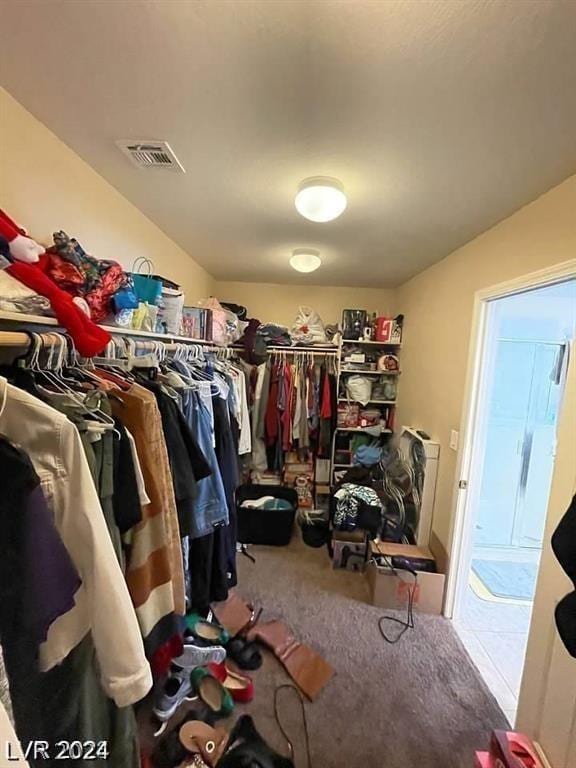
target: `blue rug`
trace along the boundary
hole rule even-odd
[[[488,590],[496,597],[533,601],[538,571],[538,565],[533,563],[487,560],[474,560],[472,562],[472,569]]]

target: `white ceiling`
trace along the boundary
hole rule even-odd
[[[576,2],[572,0],[215,0],[1,0],[0,69],[4,86],[22,103],[219,279],[350,285],[393,286],[433,263],[576,171]],[[341,178],[349,197],[349,208],[339,220],[324,225],[307,222],[294,211],[293,199],[299,180],[314,174]],[[114,140],[129,138],[166,139],[188,171],[185,175],[135,169],[115,146]],[[300,276],[287,266],[291,249],[310,245],[320,250],[325,264],[313,275]]]

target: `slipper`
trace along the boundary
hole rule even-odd
[[[254,684],[250,677],[241,674],[233,670],[224,663],[219,664],[210,664],[209,668],[212,673],[230,693],[234,701],[240,703],[248,703],[252,701],[254,697]]]
[[[191,680],[197,693],[200,698],[217,717],[226,717],[230,715],[234,708],[234,703],[231,695],[217,678],[207,668],[197,668],[191,672]]]
[[[198,614],[192,613],[186,616],[186,624],[188,628],[196,637],[213,644],[222,646],[226,644],[230,638],[229,633],[220,625],[214,622],[210,622]]]
[[[228,657],[234,661],[241,669],[252,671],[259,669],[262,665],[263,661],[262,656],[256,643],[247,641],[245,638],[237,637],[229,641],[226,647]]]

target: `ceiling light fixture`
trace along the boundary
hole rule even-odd
[[[341,182],[336,179],[328,177],[312,177],[302,181],[295,199],[295,207],[300,214],[307,219],[316,222],[326,222],[334,220],[343,213],[347,206],[347,199]]]
[[[318,251],[307,248],[305,249],[298,249],[294,250],[289,262],[293,269],[300,272],[305,273],[313,272],[321,266],[321,260]]]

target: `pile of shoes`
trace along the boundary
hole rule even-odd
[[[232,715],[236,703],[248,704],[254,697],[254,681],[244,672],[256,670],[264,663],[260,647],[268,648],[279,659],[302,693],[313,701],[334,674],[332,667],[310,648],[297,640],[286,625],[279,620],[261,622],[261,614],[245,603],[233,590],[225,602],[215,604],[208,617],[192,614],[187,615],[182,654],[173,659],[168,675],[157,684],[151,701],[144,704],[138,713],[139,734],[144,766],[151,768],[231,768],[254,765],[264,768],[289,768],[294,762],[275,753],[260,737],[251,718],[246,715],[240,718],[230,733],[217,722]]]

